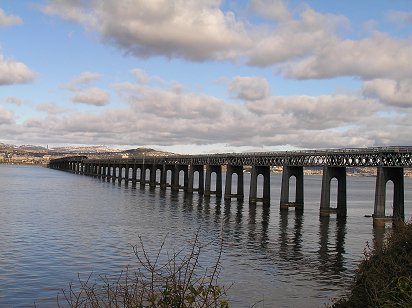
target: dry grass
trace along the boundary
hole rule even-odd
[[[197,232],[192,242],[186,247],[171,254],[163,252],[166,237],[153,257],[147,253],[141,236],[139,245],[134,246],[133,250],[137,260],[139,269],[133,272],[127,269],[117,276],[113,277],[101,276],[96,281],[92,282],[92,274],[85,281],[79,278],[76,284],[70,283],[68,290],[63,290],[57,301],[59,307],[68,307],[73,308],[88,307],[92,308],[103,307],[220,307],[229,307],[226,295],[227,287],[219,286],[218,282],[221,265],[222,245],[221,241],[218,255],[211,268],[203,268],[198,260],[205,245],[201,245],[199,239],[199,232]],[[166,261],[161,261],[167,255]]]

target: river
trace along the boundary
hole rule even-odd
[[[55,307],[57,295],[79,276],[85,279],[91,272],[95,275],[116,275],[127,266],[137,264],[131,245],[138,244],[140,235],[149,253],[155,253],[166,237],[165,251],[178,249],[194,238],[195,233],[199,232],[201,242],[210,243],[202,251],[202,258],[212,266],[219,249],[219,236],[223,237],[221,285],[233,284],[228,293],[232,307],[297,307],[322,307],[333,298],[343,293],[353,277],[357,265],[362,258],[365,246],[382,237],[383,229],[373,229],[372,218],[364,216],[373,214],[375,177],[347,177],[348,213],[346,220],[319,217],[319,206],[321,183],[321,176],[305,176],[305,207],[302,215],[291,209],[287,212],[279,212],[279,202],[281,175],[271,175],[271,204],[269,208],[258,204],[254,206],[233,200],[229,203],[211,196],[210,201],[195,194],[191,197],[181,192],[128,186],[99,179],[40,167],[0,165],[0,307]],[[405,216],[410,220],[412,213],[412,179],[405,178]],[[245,179],[246,201],[249,181],[247,173]]]

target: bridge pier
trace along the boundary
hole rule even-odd
[[[101,166],[101,178],[105,178],[106,176],[106,166],[107,165],[103,164]]]
[[[282,179],[281,187],[280,208],[282,210],[287,210],[291,207],[295,207],[295,210],[303,211],[304,201],[304,187],[303,166],[283,166]],[[290,179],[293,175],[296,180],[295,195],[295,201],[291,202],[289,199],[290,183]]]
[[[194,191],[198,191],[199,196],[204,194],[204,166],[202,165],[189,165],[189,172],[188,183],[187,192],[189,193],[193,193]],[[198,180],[198,188],[194,188],[194,177],[196,171],[199,175]]]
[[[146,184],[146,170],[149,168],[144,164],[142,164],[140,170],[140,186],[145,186]]]
[[[150,172],[149,187],[154,188],[156,187],[156,172],[157,168],[156,164],[152,164],[152,166],[150,168]]]
[[[118,176],[118,183],[121,183],[124,177],[122,176],[124,176],[123,169],[123,165],[119,164],[118,167],[119,171]]]
[[[373,225],[378,226],[385,225],[385,222],[395,220],[404,220],[404,173],[402,167],[378,167],[377,170],[376,184],[375,197],[374,212],[373,217]],[[392,217],[385,216],[386,190],[386,185],[388,181],[392,181],[394,186],[393,201],[393,210]]]
[[[253,204],[259,201],[263,202],[263,204],[269,204],[270,202],[270,167],[268,166],[252,166],[251,179],[250,183],[249,204]],[[257,196],[258,182],[258,178],[259,174],[263,176],[263,196],[258,198]],[[242,171],[242,176],[243,174],[243,169]]]
[[[120,170],[118,173],[117,168],[119,167],[115,164],[114,163],[113,167],[112,182],[114,183],[116,180],[120,172]]]
[[[112,180],[114,173],[114,166],[113,164],[109,164],[108,167],[108,175],[107,180],[108,182]]]
[[[225,200],[229,200],[232,198],[237,198],[237,200],[243,200],[244,198],[243,172],[243,166],[233,165],[228,164],[230,165],[227,165],[226,177],[225,190],[224,198]],[[236,193],[232,193],[232,182],[233,174],[237,174],[238,179],[237,180],[237,191]]]
[[[324,166],[323,170],[322,183],[321,197],[320,206],[320,216],[327,216],[331,213],[336,213],[340,217],[346,216],[347,212],[347,205],[346,182],[346,167],[336,167]],[[337,201],[337,208],[335,209],[330,207],[330,186],[332,178],[336,178],[338,182]]]
[[[179,164],[175,165],[175,171],[173,175],[174,181],[172,181],[172,191],[179,191],[182,187],[184,191],[186,191],[188,186],[188,165],[177,165]],[[183,185],[180,185],[180,171],[183,171],[184,173]]]
[[[206,165],[205,187],[205,189],[204,196],[209,196],[213,194],[217,197],[221,197],[222,195],[222,166],[220,165]],[[216,173],[216,186],[215,190],[211,190],[211,187],[212,173]]]
[[[175,167],[176,166],[172,165],[163,164],[162,169],[162,173],[160,186],[162,189],[166,189],[168,185],[169,186],[172,187],[175,180]],[[167,174],[169,170],[171,172],[170,183],[171,184],[167,183]]]
[[[129,180],[129,165],[127,164],[124,165],[125,170],[124,175],[125,184],[128,184]]]
[[[132,185],[135,185],[137,181],[137,174],[136,176],[137,171],[137,167],[134,163],[131,168],[132,168],[132,175],[131,182],[132,180]]]
[[[93,169],[92,167],[93,172],[93,176],[96,177],[99,175],[99,165],[97,164],[93,164]]]

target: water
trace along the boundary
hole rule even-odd
[[[363,216],[373,212],[375,177],[347,177],[348,215],[346,221],[337,220],[335,216],[319,219],[321,176],[305,176],[305,209],[303,214],[298,214],[292,209],[285,213],[279,213],[280,176],[274,175],[271,179],[271,208],[234,201],[227,203],[212,197],[209,201],[195,195],[188,197],[182,192],[177,193],[122,185],[94,178],[38,167],[9,166],[1,165],[0,170],[0,307],[29,307],[35,304],[39,307],[56,307],[56,296],[80,275],[84,280],[90,273],[111,275],[118,273],[127,266],[136,264],[132,246],[138,243],[138,236],[142,236],[147,250],[154,254],[166,235],[165,250],[178,249],[192,240],[197,230],[203,243],[213,242],[203,249],[203,261],[212,266],[219,249],[218,238],[222,233],[223,245],[221,284],[233,284],[229,292],[230,302],[233,307],[295,307],[323,307],[330,299],[343,293],[353,276],[353,272],[362,257],[365,244],[382,235],[382,231],[373,229],[371,219]],[[412,212],[412,179],[405,178],[405,216],[410,219]],[[245,175],[245,185],[247,201],[248,174]]]

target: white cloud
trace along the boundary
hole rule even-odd
[[[45,112],[49,114],[61,114],[66,112],[70,110],[66,108],[58,105],[55,103],[44,103],[39,105],[35,108],[39,111]]]
[[[234,14],[230,12],[226,13],[219,9],[220,1],[212,0],[199,1],[195,0],[154,0],[150,1],[142,0],[127,1],[119,5],[117,1],[101,1],[93,0],[88,2],[76,1],[49,1],[43,10],[46,14],[59,16],[79,23],[90,29],[98,32],[103,40],[114,44],[129,53],[142,57],[158,55],[169,57],[187,58],[193,60],[205,60],[210,58],[221,59],[232,59],[237,57],[239,49],[250,43],[245,33],[244,25],[236,20]]]
[[[5,59],[3,55],[0,54],[0,86],[5,85],[18,84],[27,83],[33,81],[35,77],[35,73],[32,71],[23,63],[8,59]]]
[[[94,72],[90,72],[86,71],[88,72],[83,72],[78,76],[74,78],[69,82],[67,84],[63,84],[61,87],[70,91],[75,94],[71,97],[72,102],[85,104],[97,106],[102,106],[107,105],[110,99],[110,94],[102,89],[96,87],[86,88],[92,81],[100,80],[102,76],[98,73]]]
[[[87,104],[97,106],[102,106],[106,105],[109,101],[110,97],[109,93],[101,89],[95,87],[82,90],[75,91],[75,93],[71,98],[73,102]]]
[[[350,29],[350,21],[345,16],[317,12],[306,4],[292,10],[286,5],[293,3],[280,0],[252,0],[248,6],[260,15],[269,18],[257,24],[243,16],[236,16],[234,12],[222,10],[221,1],[213,0],[200,1],[194,0],[134,0],[124,1],[121,6],[114,0],[100,1],[96,0],[82,1],[49,0],[43,9],[46,14],[59,16],[79,23],[89,30],[98,33],[103,41],[115,45],[126,53],[141,57],[163,56],[167,58],[182,58],[193,61],[228,60],[244,63],[251,66],[272,67],[288,78],[305,79],[333,78],[339,76],[355,76],[363,79],[384,78],[411,78],[412,41],[408,39],[397,39],[386,33],[372,31],[360,39],[350,39],[342,37],[344,30]],[[399,17],[406,22],[410,19],[410,13],[391,12],[388,16]]]
[[[233,79],[229,86],[230,91],[234,93],[236,97],[240,99],[253,101],[254,100],[260,100],[265,98],[270,95],[270,86],[266,79],[259,77],[242,77],[238,76]]]
[[[399,81],[388,79],[375,79],[364,82],[362,91],[364,95],[378,98],[384,103],[390,105],[401,107],[412,107],[412,79],[400,80]]]
[[[391,11],[387,13],[386,16],[388,20],[397,24],[403,25],[405,25],[403,26],[412,24],[412,12],[398,11]]]
[[[0,134],[4,140],[14,140],[18,135],[18,143],[77,144],[107,144],[131,146],[150,144],[162,146],[187,145],[228,145],[232,150],[246,146],[253,148],[265,148],[285,146],[299,148],[353,147],[398,144],[410,144],[412,140],[408,133],[412,128],[409,118],[412,114],[412,109],[404,108],[400,114],[393,105],[380,103],[378,99],[352,95],[296,96],[276,96],[264,91],[261,99],[250,100],[254,95],[237,92],[239,101],[233,104],[209,95],[192,92],[181,85],[164,80],[153,82],[154,78],[139,69],[137,76],[145,76],[149,82],[141,83],[138,79],[134,83],[126,82],[113,85],[125,103],[116,109],[110,108],[71,112],[54,103],[38,105],[36,109],[47,113],[29,119],[21,124],[16,124],[11,113],[0,109],[0,120],[8,125],[0,125]],[[240,77],[232,82],[237,86],[246,80],[257,81],[260,85],[268,82],[262,78],[252,77]],[[84,95],[83,103],[101,104],[96,100],[97,95]],[[391,117],[383,115],[386,110]],[[88,89],[78,91],[84,94]]]
[[[8,96],[10,97],[6,97],[4,100],[6,103],[11,104],[18,106],[22,106],[24,103],[24,101],[18,98],[13,96]]]
[[[280,21],[287,20],[291,18],[291,14],[285,1],[283,0],[251,0],[250,4],[252,9],[257,13],[262,16],[276,21]]]
[[[71,80],[69,83],[62,85],[62,87],[71,91],[75,91],[79,89],[81,87],[88,84],[92,81],[99,80],[102,76],[98,73],[94,72],[90,72],[86,71],[88,72],[83,72],[78,76]]]
[[[412,44],[410,40],[397,40],[384,33],[376,33],[371,37],[357,41],[351,40],[331,40],[328,44],[324,44],[319,48],[314,50],[313,54],[300,61],[289,63],[283,66],[283,71],[287,77],[302,79],[317,78],[332,78],[338,76],[359,76],[366,79],[391,77],[389,78],[412,78],[412,64],[409,59],[412,57]]]
[[[0,8],[0,27],[5,27],[18,25],[23,23],[22,19],[20,17],[11,15],[6,15],[6,14],[2,8]]]
[[[5,125],[12,124],[14,121],[14,116],[12,112],[6,109],[0,108],[0,126]]]
[[[150,80],[150,79],[145,72],[141,69],[136,68],[131,71],[134,76],[140,83],[144,83],[145,84],[149,82]]]
[[[379,110],[380,105],[373,100],[361,98],[353,96],[337,95],[326,95],[322,96],[274,96],[264,100],[247,103],[247,107],[252,113],[256,114],[262,118],[263,123],[265,118],[269,118],[273,115],[277,115],[278,118],[286,121],[296,129],[308,130],[331,129],[356,124],[365,117],[369,117]]]
[[[358,131],[368,130],[366,123],[372,123],[371,119],[379,119],[378,111],[383,107],[376,100],[353,96],[335,95],[317,97],[313,96],[294,96],[288,97],[268,96],[261,100],[249,101],[245,99],[244,104],[231,105],[215,97],[193,93],[180,86],[155,87],[149,84],[131,83],[120,83],[113,86],[125,97],[129,104],[127,108],[108,110],[97,113],[78,113],[56,118],[47,122],[32,122],[32,126],[36,126],[44,130],[52,130],[54,134],[64,134],[70,140],[76,138],[84,143],[101,144],[155,144],[165,146],[184,144],[227,144],[232,147],[248,145],[252,147],[289,145],[306,148],[375,145],[374,137],[379,135],[385,128],[367,137]],[[145,72],[141,71],[147,78],[152,79]],[[376,125],[377,121],[369,125]]]

